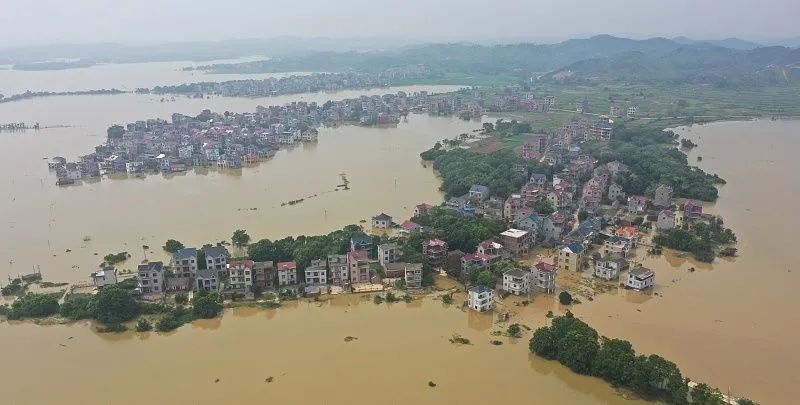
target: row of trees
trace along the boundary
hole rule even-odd
[[[673,249],[692,253],[697,260],[704,262],[712,262],[720,246],[735,243],[737,239],[734,233],[731,229],[725,227],[722,218],[717,218],[708,222],[698,221],[688,226],[661,231],[652,239],[655,244]]]
[[[456,149],[448,151],[443,150],[439,143],[434,148],[421,154],[423,160],[434,160],[434,168],[438,170],[442,178],[442,184],[440,189],[449,197],[465,195],[473,184],[488,186],[491,195],[504,198],[520,189],[528,180],[526,170],[518,170],[525,167],[525,163],[521,156],[510,150],[503,150],[487,154],[482,154],[463,149]]]
[[[659,399],[671,404],[723,405],[724,401],[720,392],[702,383],[690,390],[677,365],[657,355],[637,355],[629,341],[600,337],[596,331],[584,322],[574,317],[572,313],[568,312],[565,316],[554,317],[551,326],[541,327],[535,331],[529,343],[530,351],[545,358],[558,361],[577,373],[597,376],[616,386],[625,387],[647,398]],[[741,403],[753,403],[749,401]]]

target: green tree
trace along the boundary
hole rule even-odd
[[[578,213],[578,221],[581,223],[585,221],[589,217],[589,213],[588,212],[584,210],[580,210]]]
[[[216,294],[203,294],[194,298],[192,305],[192,312],[195,317],[207,319],[213,318],[219,315],[222,310],[222,306],[219,300],[219,296]]]
[[[722,394],[717,389],[713,389],[703,382],[693,387],[690,392],[691,398],[691,403],[694,405],[722,405],[726,403],[723,398]]]
[[[130,320],[137,316],[139,312],[139,307],[130,291],[110,286],[102,289],[97,295],[97,303],[95,307],[95,319],[103,323],[110,324],[122,323]]]
[[[107,134],[108,140],[114,140],[121,139],[123,136],[125,132],[125,128],[119,125],[113,125],[107,129]]]
[[[541,327],[534,331],[533,335],[529,342],[529,347],[530,351],[538,355],[547,359],[555,359],[558,353],[558,349],[553,331],[548,327]]]
[[[551,203],[548,199],[542,199],[537,201],[534,205],[534,211],[539,214],[545,216],[552,214],[555,210]]]
[[[178,251],[179,250],[184,248],[184,245],[180,242],[176,240],[172,239],[168,239],[163,247],[163,248],[166,252],[170,253],[174,253]]]
[[[60,315],[68,319],[74,320],[89,319],[93,318],[96,311],[96,300],[89,294],[68,294],[60,308]]]
[[[566,291],[562,291],[559,295],[559,302],[563,305],[568,305],[572,304],[573,299],[570,293]]]
[[[600,344],[600,348],[595,359],[593,366],[593,373],[607,381],[611,382],[616,385],[623,386],[628,385],[632,378],[632,372],[635,359],[635,353],[630,342],[624,340],[601,337]]]
[[[479,273],[477,279],[477,284],[493,289],[496,284],[496,280],[495,276],[492,272],[488,270],[484,270]]]
[[[153,325],[146,319],[144,318],[140,318],[137,322],[135,329],[138,332],[145,332],[150,331],[153,329]]]
[[[186,305],[188,302],[188,297],[186,293],[177,293],[174,298],[176,304],[181,305]]]
[[[599,349],[596,332],[590,328],[575,328],[567,332],[557,343],[558,352],[557,359],[563,364],[579,374],[589,374],[591,371],[591,366]]]
[[[234,232],[231,239],[234,246],[243,247],[250,243],[251,237],[243,230],[239,229]]]
[[[58,300],[53,294],[41,294],[29,293],[14,301],[7,316],[10,319],[21,319],[31,317],[44,317],[53,315],[59,312],[59,305]]]
[[[512,337],[521,337],[522,333],[522,329],[520,325],[516,323],[509,325],[507,329],[507,334]]]

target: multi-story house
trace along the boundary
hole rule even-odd
[[[227,263],[228,279],[226,289],[236,292],[250,292],[254,283],[254,262],[251,260],[234,260]]]
[[[557,265],[558,270],[563,271],[580,271],[583,259],[584,248],[580,243],[575,242],[568,244],[559,250]]]
[[[420,216],[427,215],[433,206],[429,204],[425,203],[424,203],[417,205],[415,208],[414,215],[415,217]]]
[[[609,187],[608,192],[608,199],[612,201],[612,202],[625,197],[625,194],[623,190],[622,186],[616,183],[612,183]]]
[[[659,213],[656,224],[657,229],[662,230],[667,230],[675,228],[676,224],[676,215],[674,211],[670,210],[663,210]]]
[[[646,197],[642,196],[629,196],[628,199],[628,212],[635,214],[640,214],[645,212],[646,208],[647,201]]]
[[[295,261],[291,261],[289,262],[279,262],[276,264],[278,279],[278,287],[295,285],[298,283],[297,274],[297,265]]]
[[[684,202],[684,221],[690,221],[698,219],[702,217],[703,209],[702,201],[691,199]]]
[[[504,204],[503,214],[503,218],[504,218],[510,221],[515,221],[517,218],[521,209],[525,206],[525,200],[521,194],[513,194],[507,198]]]
[[[195,279],[195,291],[200,292],[200,291],[215,292],[219,291],[221,286],[220,278],[216,270],[210,269],[199,269],[196,274]]]
[[[193,248],[184,248],[177,251],[173,254],[170,266],[175,277],[181,277],[186,278],[191,277],[196,274],[198,269],[197,254],[197,249]]]
[[[91,273],[90,277],[92,280],[93,285],[100,289],[104,287],[109,285],[113,285],[117,283],[117,269],[113,267],[109,266],[98,271]]]
[[[469,191],[469,198],[474,201],[481,201],[487,199],[489,196],[489,188],[485,186],[476,184],[472,185]]]
[[[611,256],[606,256],[596,261],[595,265],[594,274],[597,277],[608,280],[618,279],[621,272],[627,270],[629,267],[629,263],[624,257],[617,255],[609,255]]]
[[[276,276],[274,265],[273,261],[267,261],[261,262],[253,261],[253,286],[258,286],[261,290],[273,288]]]
[[[347,260],[347,255],[329,255],[327,258],[327,263],[333,285],[341,287],[347,287],[350,283],[349,272],[349,268]]]
[[[533,159],[537,160],[541,158],[547,150],[547,135],[532,135],[523,143],[522,148],[522,156],[527,159]]]
[[[367,251],[363,250],[356,250],[347,253],[347,261],[349,272],[349,279],[350,283],[370,283],[370,265]]]
[[[531,276],[532,274],[531,282],[533,286],[540,291],[548,293],[554,293],[556,286],[556,282],[557,270],[555,265],[542,262],[538,262],[531,270]]]
[[[304,270],[305,282],[306,284],[317,285],[323,285],[327,284],[327,266],[325,260],[312,260],[310,265]]]
[[[392,263],[397,261],[399,259],[401,251],[399,246],[396,244],[382,244],[378,246],[378,259],[381,265],[384,266],[388,263]]]
[[[533,239],[533,233],[528,231],[520,230],[511,228],[501,233],[504,248],[513,256],[516,257],[527,255],[531,246]]]
[[[504,246],[492,239],[483,241],[479,244],[476,251],[482,254],[487,256],[491,261],[501,258],[504,253]]]
[[[432,239],[423,243],[422,252],[429,265],[436,267],[441,267],[445,264],[448,248],[447,243],[438,239]]]
[[[214,246],[212,247],[204,247],[203,251],[205,255],[206,267],[208,269],[216,271],[219,277],[220,277],[227,272],[227,268],[228,260],[230,256],[228,250],[223,246]]]
[[[511,294],[518,295],[529,294],[531,286],[530,280],[531,278],[531,272],[519,269],[507,270],[503,275],[502,289]]]
[[[163,263],[159,261],[160,262],[149,262],[138,266],[138,283],[137,287],[142,294],[150,294],[155,293],[160,294],[164,292],[164,284]]]
[[[392,217],[384,213],[382,213],[373,217],[372,218],[372,228],[385,229],[391,227],[392,223]]]
[[[631,248],[632,244],[630,239],[619,236],[614,235],[606,239],[603,244],[602,251],[603,255],[606,256],[617,254],[623,257],[627,258]]]
[[[629,271],[627,280],[626,287],[636,290],[641,290],[653,287],[655,280],[655,273],[654,271],[644,267],[637,267]]]
[[[406,263],[404,270],[404,276],[406,288],[413,289],[417,289],[422,287],[422,281],[423,275],[422,264],[416,263]]]
[[[661,184],[655,189],[653,202],[656,207],[662,208],[671,207],[672,203],[673,188],[670,186],[665,184]]]
[[[365,234],[358,234],[351,237],[350,244],[350,251],[360,250],[364,250],[368,251],[372,248],[373,244],[373,238]]]
[[[476,311],[482,312],[490,310],[493,308],[494,298],[493,290],[485,286],[479,285],[469,289],[468,296],[468,304],[470,308]]]

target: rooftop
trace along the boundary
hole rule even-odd
[[[380,213],[382,214],[377,215],[371,218],[374,220],[386,221],[390,221],[392,218],[392,217],[384,213]]]
[[[173,254],[173,258],[176,260],[182,260],[186,259],[195,258],[197,257],[197,249],[195,248],[184,248],[177,251]]]
[[[295,261],[291,261],[289,262],[281,262],[277,263],[276,268],[280,271],[294,270],[298,267]]]
[[[542,262],[538,262],[534,267],[541,272],[548,272],[550,273],[555,272],[556,269],[554,265]]]
[[[502,236],[507,237],[515,238],[520,238],[528,234],[528,231],[520,230],[511,228],[501,233]]]
[[[652,277],[654,277],[655,273],[654,271],[648,268],[642,267],[638,267],[631,270],[630,271],[629,275],[636,278],[640,280],[643,280]]]
[[[354,250],[356,251],[351,251],[347,253],[348,259],[351,260],[361,261],[365,261],[369,260],[368,252],[365,250]]]
[[[487,293],[488,293],[492,291],[491,289],[487,287],[482,285],[478,285],[473,287],[468,290],[472,293],[480,294]]]
[[[210,256],[211,258],[222,257],[228,257],[229,255],[227,249],[223,246],[213,246],[211,247],[207,247],[203,248],[203,251],[208,259]]]
[[[563,249],[567,249],[572,253],[580,253],[584,250],[583,246],[580,243],[574,242],[571,243],[566,245]]]
[[[513,277],[524,277],[524,276],[529,273],[520,269],[513,269],[505,272],[504,275],[507,275]]]

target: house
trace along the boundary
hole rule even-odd
[[[504,204],[503,214],[503,218],[504,218],[510,221],[516,221],[519,212],[525,205],[525,201],[521,194],[513,194],[507,198]]]
[[[462,271],[466,273],[473,269],[482,269],[488,267],[491,261],[491,258],[485,254],[478,252],[473,253],[464,255],[461,259]]]
[[[640,214],[645,212],[647,200],[644,196],[629,196],[628,199],[628,212],[635,214]]]
[[[657,229],[662,230],[667,230],[675,228],[676,224],[676,216],[674,211],[670,210],[663,210],[659,213],[656,224]]]
[[[366,283],[370,282],[370,266],[368,252],[364,250],[356,250],[347,253],[347,261],[349,272],[349,279],[350,283]]]
[[[532,275],[531,280],[532,286],[543,292],[552,293],[555,291],[556,283],[557,269],[554,265],[542,262],[538,262],[531,270]]]
[[[522,148],[522,156],[527,159],[534,159],[538,160],[544,155],[547,150],[547,135],[536,134],[538,135],[532,135],[523,143]]]
[[[603,242],[602,252],[604,256],[615,254],[618,254],[623,257],[627,257],[629,253],[632,246],[630,239],[624,238],[616,235],[608,238]]]
[[[531,272],[519,269],[507,270],[503,275],[503,280],[502,289],[507,292],[514,295],[529,294],[531,285],[530,280],[531,276]]]
[[[297,265],[295,261],[291,261],[289,262],[279,262],[276,264],[278,279],[278,286],[285,286],[294,285],[298,283],[297,276]]]
[[[328,255],[327,260],[328,268],[330,272],[332,283],[337,286],[344,287],[348,286],[350,284],[349,271],[347,260],[347,255]]]
[[[629,267],[628,261],[623,257],[619,255],[609,255],[597,260],[595,263],[594,276],[607,280],[618,279],[620,272],[627,270]]]
[[[138,265],[138,283],[137,287],[142,294],[160,293],[164,293],[164,283],[165,283],[163,271],[163,262],[147,262],[149,263]]]
[[[481,312],[491,310],[493,307],[494,295],[493,290],[485,286],[479,285],[469,289],[468,296],[468,304],[471,309]]]
[[[372,228],[385,229],[389,228],[392,224],[392,217],[384,213],[382,213],[373,217],[372,218]]]
[[[557,265],[559,271],[580,271],[583,258],[584,248],[580,243],[574,242],[568,244],[559,250]]]
[[[382,244],[378,246],[378,259],[381,265],[384,266],[388,263],[396,262],[399,258],[401,253],[400,247],[396,244]]]
[[[655,189],[653,202],[656,207],[662,208],[671,207],[672,203],[673,188],[670,186],[665,184],[661,184]]]
[[[224,289],[236,292],[250,292],[254,283],[254,262],[251,260],[234,260],[227,263],[228,281]]]
[[[404,275],[406,286],[406,288],[413,289],[417,289],[422,287],[422,281],[423,275],[422,264],[416,263],[407,263],[404,270]]]
[[[304,270],[304,279],[306,284],[317,285],[323,285],[327,284],[327,269],[326,260],[312,260],[310,265]]]
[[[501,233],[503,245],[509,253],[515,257],[519,257],[528,254],[533,239],[533,235],[531,232],[512,228]]]
[[[485,186],[476,184],[472,185],[469,191],[469,199],[476,201],[481,201],[487,199],[489,196],[489,188]]]
[[[639,233],[637,227],[632,225],[623,226],[618,228],[614,233],[614,235],[630,239],[632,241],[638,238]]]
[[[406,233],[410,233],[415,230],[419,230],[422,229],[422,226],[416,223],[411,220],[405,220],[400,226],[402,232]]]
[[[638,111],[638,107],[632,105],[627,108],[627,118],[631,119],[636,118]]]
[[[545,174],[541,173],[532,173],[529,180],[529,184],[533,184],[542,189],[546,188],[547,182],[547,177]]]
[[[616,183],[612,183],[609,187],[608,192],[608,199],[612,201],[613,202],[625,197],[625,194],[623,190],[622,186]]]
[[[365,234],[358,234],[351,237],[350,244],[350,251],[361,250],[371,250],[373,242],[372,237]]]
[[[173,254],[170,266],[174,275],[177,277],[184,277],[184,278],[193,276],[198,271],[197,253],[197,249],[193,248],[184,248],[177,251]]]
[[[422,252],[428,263],[433,267],[442,267],[445,263],[448,247],[446,242],[438,239],[432,239],[423,243]]]
[[[276,275],[273,261],[266,261],[262,262],[254,261],[252,266],[253,274],[253,286],[257,286],[261,289],[273,288]]]
[[[230,258],[230,254],[224,246],[215,246],[211,247],[204,247],[203,251],[205,255],[206,268],[217,271],[219,276],[226,273],[228,260]]]
[[[419,216],[428,215],[428,214],[433,207],[432,205],[425,203],[424,203],[417,205],[415,208],[414,215],[415,217]]]
[[[210,269],[198,269],[195,278],[195,291],[200,292],[200,291],[215,292],[219,291],[221,285],[219,276],[216,270]]]
[[[653,287],[655,279],[655,273],[654,271],[644,267],[638,267],[633,269],[629,272],[626,284],[626,287],[636,290],[641,290]]]
[[[384,272],[385,278],[389,278],[393,279],[400,278],[405,278],[405,268],[408,263],[400,262],[393,262],[391,263],[386,263],[384,266]]]
[[[504,247],[502,244],[498,243],[492,239],[483,241],[479,244],[476,250],[477,252],[487,256],[492,260],[499,259],[503,255],[504,251]]]
[[[702,217],[703,207],[702,202],[698,200],[691,199],[685,201],[684,206],[684,220],[689,221],[698,219]]]
[[[108,285],[113,285],[117,283],[117,269],[109,266],[102,269],[96,272],[91,273],[90,277],[92,280],[93,285],[101,289],[102,288]]]

